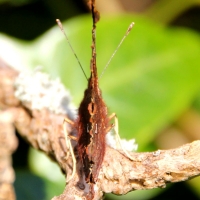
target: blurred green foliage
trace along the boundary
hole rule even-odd
[[[98,25],[97,30],[97,63],[99,74],[101,74],[103,68],[125,32],[130,22],[134,20],[136,25],[110,64],[106,72],[100,80],[100,87],[103,91],[103,95],[111,113],[116,112],[119,118],[120,130],[120,135],[129,138],[135,137],[138,143],[140,151],[146,151],[146,149],[160,129],[166,126],[171,122],[192,104],[199,91],[200,83],[200,70],[199,66],[200,62],[198,56],[200,53],[200,43],[199,36],[193,32],[185,29],[177,28],[165,28],[154,24],[148,20],[140,17],[128,15],[123,15],[114,17],[104,17]],[[87,86],[87,82],[80,69],[70,49],[66,43],[64,38],[52,45],[51,34],[40,37],[33,45],[37,45],[36,57],[32,54],[33,63],[40,63],[52,75],[56,73],[70,90],[77,106],[83,97],[83,92]],[[90,45],[90,35],[91,20],[89,16],[85,17],[82,17],[72,20],[64,24],[66,30],[70,30],[68,35],[79,58],[86,72],[89,77],[89,65],[91,52]],[[51,49],[44,57],[42,52],[47,48],[50,43]]]

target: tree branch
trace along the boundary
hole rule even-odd
[[[72,162],[71,155],[67,156],[69,152],[66,146],[62,125],[64,117],[73,118],[69,95],[60,95],[59,90],[53,92],[53,96],[63,96],[59,100],[59,106],[53,106],[46,101],[43,106],[37,107],[43,101],[47,94],[45,90],[40,91],[38,88],[40,99],[35,102],[34,96],[30,98],[27,90],[22,91],[22,88],[30,84],[22,81],[23,77],[20,77],[21,83],[18,79],[20,75],[17,71],[9,67],[0,60],[0,106],[1,110],[13,119],[7,124],[11,125],[13,124],[20,134],[35,148],[44,152],[52,159],[58,163],[63,172],[71,174],[72,170]],[[113,149],[107,145],[106,153],[99,176],[99,180],[95,185],[95,199],[100,199],[104,193],[125,194],[133,190],[153,189],[159,187],[164,188],[167,183],[183,181],[194,177],[200,175],[200,141],[195,141],[175,149],[167,150],[160,150],[148,153],[130,153],[134,160],[129,159],[121,152]],[[88,185],[84,182],[84,178],[79,175],[80,163],[77,163],[77,172],[74,178],[67,184],[63,193],[59,196],[53,198],[53,200],[76,199],[84,199],[88,190]],[[51,84],[51,86],[57,83],[46,80],[47,91]],[[16,149],[16,139],[13,139],[12,150]],[[67,131],[72,134],[71,126],[67,126]],[[2,125],[0,121],[0,131],[6,123],[4,120]],[[73,147],[77,144],[71,140]],[[67,102],[67,104],[63,104],[63,101]],[[9,182],[12,183],[13,179]],[[52,93],[52,88],[50,93]]]

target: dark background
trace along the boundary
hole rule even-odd
[[[15,37],[26,40],[32,40],[40,35],[50,28],[55,25],[55,19],[59,18],[63,21],[78,15],[89,13],[88,9],[84,0],[59,0],[55,1],[49,0],[26,0],[22,1],[18,0],[12,1],[11,0],[0,3],[0,32],[2,32]],[[199,21],[200,13],[200,9],[198,6],[194,6],[187,9],[167,24],[170,26],[179,26],[188,27],[196,31],[200,32],[200,25]],[[142,2],[138,2],[133,0],[115,1],[120,2],[121,10],[118,9],[110,11],[113,13],[122,12],[130,12],[142,14],[146,12],[151,6],[160,1],[146,0]],[[106,2],[102,1],[101,5],[104,12],[104,10],[109,13]]]

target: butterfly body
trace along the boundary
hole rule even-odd
[[[78,113],[78,119],[76,124],[78,132],[78,143],[77,148],[79,157],[83,166],[83,170],[85,175],[86,182],[96,183],[99,172],[105,153],[105,149],[106,145],[105,138],[107,131],[110,127],[109,123],[109,119],[107,111],[107,107],[104,102],[102,98],[101,92],[98,85],[98,79],[96,63],[96,58],[95,47],[93,46],[92,56],[91,63],[91,75],[88,81],[88,86],[84,93],[84,97],[80,105]]]

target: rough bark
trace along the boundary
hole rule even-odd
[[[0,62],[0,143],[0,164],[1,168],[0,173],[0,199],[6,199],[4,196],[9,194],[13,197],[6,198],[9,199],[15,199],[12,184],[14,180],[14,175],[11,160],[11,155],[17,146],[17,141],[13,131],[17,129],[21,136],[26,140],[36,149],[42,151],[53,160],[58,163],[64,174],[71,174],[72,170],[72,160],[65,142],[65,138],[63,132],[63,120],[65,117],[72,118],[71,113],[67,111],[68,115],[61,112],[55,112],[48,108],[34,109],[31,101],[23,101],[15,97],[15,92],[17,88],[15,81],[19,74],[17,71],[11,68],[1,61]],[[137,190],[151,189],[159,187],[164,188],[168,182],[175,182],[184,181],[199,175],[200,173],[200,141],[193,142],[179,147],[179,148],[167,150],[158,150],[154,152],[140,153],[130,153],[134,160],[131,160],[124,155],[123,152],[115,150],[107,146],[106,153],[99,176],[98,182],[95,186],[95,199],[100,199],[104,193],[125,194],[130,191]],[[63,193],[59,196],[53,198],[53,200],[76,199],[85,199],[88,187],[77,172],[73,179],[67,184]],[[67,126],[68,134],[72,133],[70,126]],[[71,140],[73,147],[77,144]],[[77,169],[80,167],[78,162]]]

